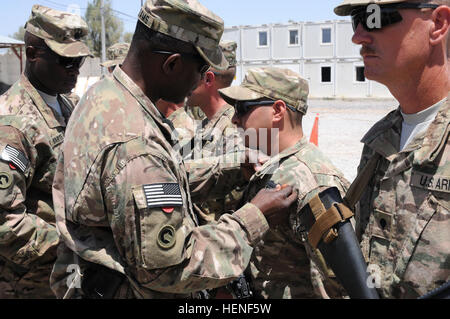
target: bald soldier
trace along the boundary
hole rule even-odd
[[[260,149],[270,156],[270,160],[264,164],[260,171],[252,176],[244,194],[243,203],[250,199],[260,190],[277,184],[282,185],[286,184],[293,185],[298,194],[295,204],[289,209],[289,218],[280,221],[278,225],[271,229],[254,251],[247,276],[250,281],[255,297],[273,299],[288,298],[318,298],[339,297],[345,294],[336,283],[328,280],[329,272],[323,261],[323,257],[306,241],[302,230],[304,226],[300,220],[299,215],[312,198],[323,191],[335,187],[343,197],[349,184],[342,174],[319,149],[307,141],[302,129],[302,120],[307,111],[308,83],[296,73],[287,69],[269,67],[250,69],[241,85],[218,90],[226,102],[236,107],[232,122],[244,130],[246,146]],[[319,265],[323,267],[323,273],[318,273]]]
[[[347,0],[334,9],[336,14],[342,16],[351,16],[354,30],[353,43],[361,46],[361,54],[364,60],[366,77],[385,85],[401,105],[373,126],[362,140],[364,146],[356,180],[348,197],[350,207],[357,203],[356,229],[364,253],[370,264],[373,284],[383,298],[417,298],[442,285],[450,280],[450,160],[449,131],[450,103],[449,99],[450,83],[449,44],[450,0],[418,1],[386,0],[377,1],[380,25],[373,25],[368,8],[370,1],[360,0]]]
[[[130,45],[129,43],[116,43],[108,48],[106,54],[107,52],[107,58],[108,60],[100,64],[102,66],[107,68],[109,73],[112,73],[117,65],[121,65],[123,62],[128,52]]]
[[[81,65],[90,52],[87,46],[81,41],[88,31],[86,23],[78,16],[35,5],[25,28],[26,66],[24,74],[0,99],[0,298],[54,298],[49,283],[50,273],[56,258],[56,248],[59,242],[55,222],[55,216],[51,190],[58,154],[64,140],[64,132],[74,106],[64,95],[72,90],[75,86]]]
[[[128,55],[122,65],[92,87],[83,98],[74,113],[69,124],[53,187],[58,228],[63,242],[58,251],[58,257],[51,276],[51,285],[59,298],[181,298],[203,289],[221,286],[237,277],[247,266],[254,246],[268,230],[268,221],[290,206],[295,196],[291,187],[281,190],[262,191],[236,213],[223,215],[217,224],[199,227],[198,219],[192,208],[188,178],[181,155],[172,148],[176,142],[171,139],[174,128],[154,104],[161,98],[173,103],[181,103],[196,87],[204,73],[212,66],[217,69],[226,69],[228,65],[218,46],[224,28],[223,21],[197,1],[178,1],[148,0],[141,10]],[[214,186],[217,178],[228,178],[228,173],[240,168],[241,162],[218,161],[216,165],[198,173],[213,182],[204,184]]]

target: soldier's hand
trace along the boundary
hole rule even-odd
[[[294,191],[292,186],[283,186],[278,185],[275,189],[263,189],[257,193],[257,195],[252,199],[251,203],[258,207],[265,216],[268,221],[271,225],[283,223],[287,222],[288,216],[288,208],[293,204],[296,199],[298,195],[296,191]]]

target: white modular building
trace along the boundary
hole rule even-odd
[[[291,69],[309,81],[310,89],[310,98],[350,99],[371,98],[383,98],[392,99],[393,97],[385,86],[365,78],[363,60],[359,53],[360,46],[353,44],[351,40],[353,33],[351,21],[338,21],[312,22],[290,22],[286,24],[274,24],[255,26],[238,26],[226,28],[222,39],[236,41],[238,45],[237,54],[237,83],[241,83],[248,69],[256,67],[271,66]]]

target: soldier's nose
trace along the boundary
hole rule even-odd
[[[361,24],[360,22],[357,27],[352,38],[352,42],[358,45],[367,44],[371,43],[372,41],[372,39],[369,32],[365,30]]]

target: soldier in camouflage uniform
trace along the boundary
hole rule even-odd
[[[64,94],[70,92],[75,86],[80,67],[86,56],[90,55],[89,49],[80,41],[87,33],[87,24],[78,16],[36,5],[32,9],[32,15],[25,27],[26,67],[24,74],[20,78],[0,99],[0,289],[0,298],[54,298],[49,283],[50,273],[56,257],[56,248],[59,241],[56,228],[51,189],[59,150],[63,142],[65,129],[74,106]]]
[[[107,51],[107,58],[108,60],[100,64],[102,66],[107,68],[110,73],[112,73],[117,65],[121,65],[123,62],[128,52],[130,45],[129,43],[116,43],[108,48]]]
[[[234,114],[234,108],[225,102],[218,93],[218,89],[229,87],[236,76],[236,54],[237,44],[233,41],[220,41],[220,47],[229,64],[228,69],[223,71],[212,69],[208,71],[197,88],[188,99],[186,103],[189,113],[179,109],[172,119],[175,127],[186,133],[193,133],[190,140],[185,138],[179,145],[184,146],[187,142],[189,147],[182,149],[183,156],[187,161],[217,156],[231,152],[238,151],[243,145],[235,126],[231,121]],[[205,223],[218,220],[223,212],[235,209],[242,196],[242,190],[246,183],[245,179],[240,174],[226,182],[235,184],[233,190],[216,198],[202,196],[194,199],[194,208],[201,217],[201,222]],[[185,123],[193,123],[193,126],[189,125],[187,130]],[[204,117],[198,118],[200,112]]]
[[[308,82],[289,69],[269,68],[251,68],[240,86],[219,90],[225,100],[237,109],[232,122],[245,130],[256,130],[257,138],[253,141],[249,138],[245,139],[247,147],[257,147],[266,152],[271,158],[251,178],[244,194],[244,202],[253,196],[260,190],[275,184],[281,185],[288,184],[293,185],[298,194],[295,205],[289,209],[289,218],[270,230],[261,243],[254,250],[247,276],[251,279],[254,293],[257,298],[296,298],[341,297],[343,293],[338,285],[327,278],[330,274],[319,253],[310,246],[300,231],[301,227],[298,218],[299,213],[312,197],[330,187],[337,187],[343,196],[349,184],[341,173],[321,151],[307,140],[302,131],[302,119],[307,111]],[[267,131],[268,140],[263,137],[263,129]]]
[[[442,285],[450,279],[450,156],[449,135],[450,103],[449,99],[450,83],[450,67],[448,57],[448,39],[450,19],[450,0],[422,1],[377,1],[381,9],[382,18],[387,14],[397,19],[383,19],[379,30],[367,25],[365,10],[370,1],[360,0],[347,0],[335,9],[335,13],[342,16],[351,15],[354,23],[353,43],[362,45],[361,54],[364,59],[366,77],[386,85],[400,103],[400,107],[374,125],[362,140],[364,147],[356,181],[352,187],[365,190],[361,196],[353,196],[351,202],[357,202],[356,231],[361,242],[361,246],[373,274],[371,278],[383,298],[416,298]]]
[[[59,160],[53,187],[58,228],[63,242],[59,247],[57,260],[51,276],[51,285],[58,297],[111,298],[162,298],[187,297],[190,293],[223,285],[237,277],[247,267],[253,247],[268,230],[268,220],[264,217],[288,208],[296,194],[289,187],[285,190],[260,193],[240,210],[223,216],[216,225],[198,227],[197,217],[192,209],[188,179],[181,155],[173,150],[175,142],[171,138],[174,128],[153,104],[161,98],[179,104],[197,85],[202,75],[211,65],[218,69],[226,69],[227,63],[218,46],[224,28],[222,20],[195,0],[185,1],[148,0],[141,10],[129,53],[122,66],[115,69],[111,77],[107,77],[93,86],[83,98],[69,122],[62,155]],[[201,175],[228,179],[228,171],[241,168],[239,162],[218,162],[215,167],[196,172]]]

